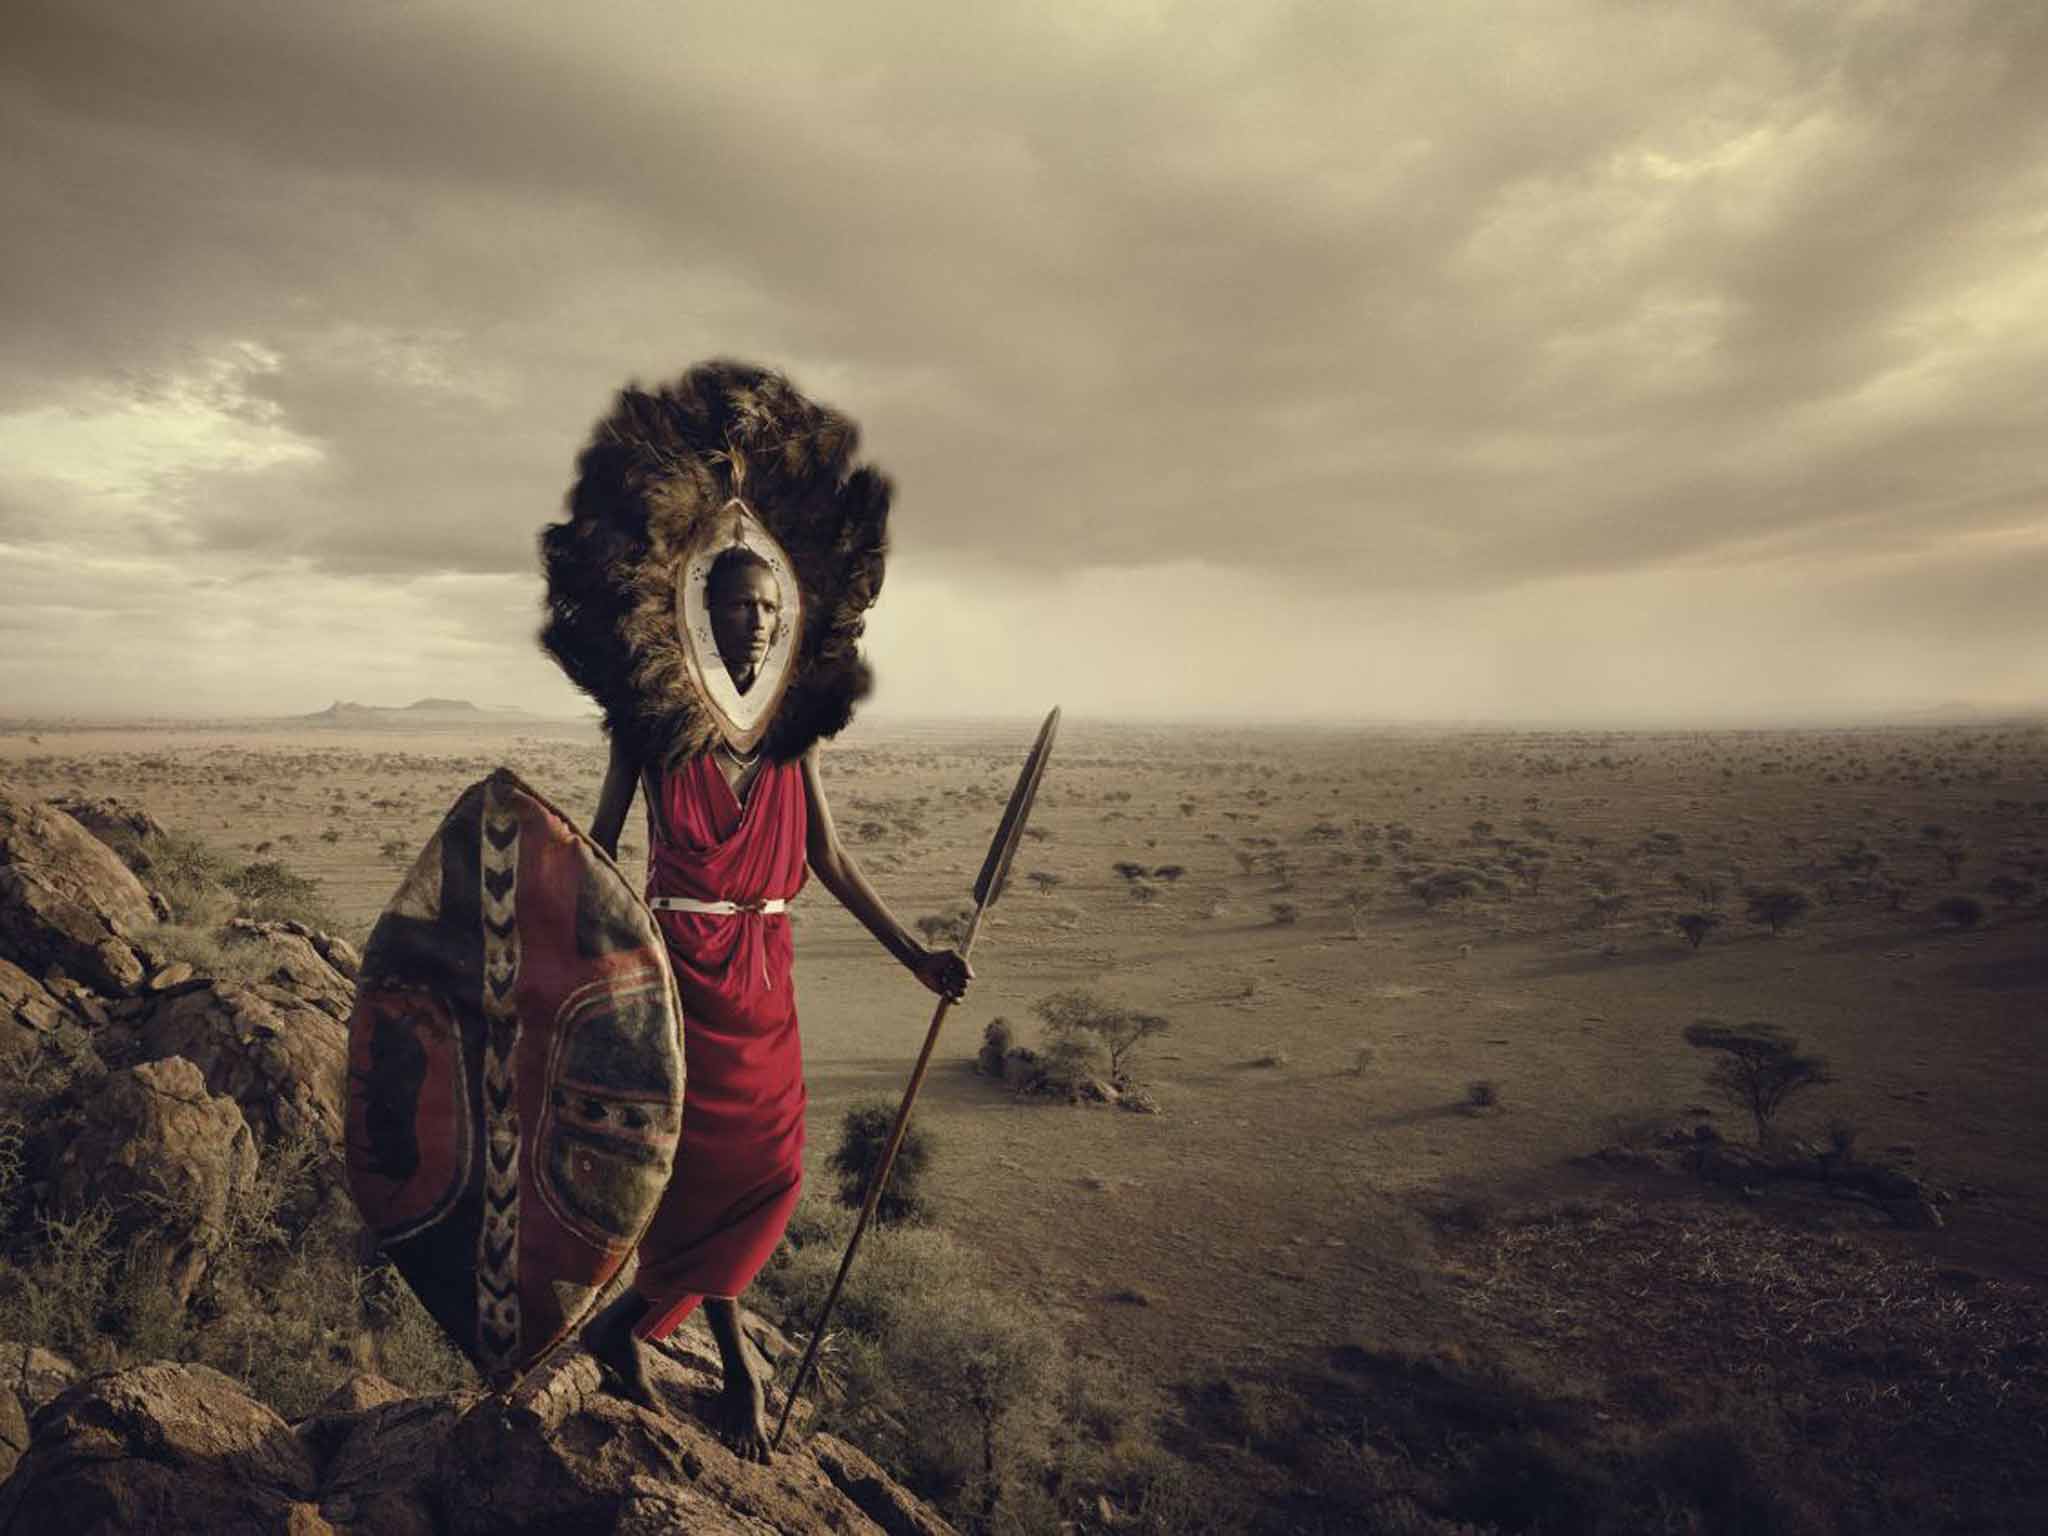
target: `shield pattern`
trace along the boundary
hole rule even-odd
[[[495,1386],[507,1384],[578,1327],[644,1233],[670,1177],[680,1133],[685,1079],[680,1006],[656,920],[616,866],[569,819],[507,769],[499,769],[459,797],[379,919],[367,947],[351,1026],[347,1153],[350,1188],[363,1219],[427,1309]]]

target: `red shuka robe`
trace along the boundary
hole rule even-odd
[[[792,934],[786,914],[657,912],[683,1005],[686,1059],[685,1104],[680,1144],[670,1182],[640,1246],[636,1288],[651,1304],[636,1331],[643,1339],[665,1339],[704,1296],[735,1297],[749,1284],[779,1243],[800,1194],[806,1097],[792,977]],[[806,878],[807,805],[800,762],[768,762],[757,772],[743,807],[708,753],[662,775],[650,849],[648,895],[707,900],[786,900],[796,895]]]

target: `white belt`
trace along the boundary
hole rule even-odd
[[[727,915],[754,912],[769,914],[782,913],[788,908],[788,900],[778,898],[747,902],[728,900],[705,901],[681,897],[663,896],[649,899],[648,906],[653,910]]]

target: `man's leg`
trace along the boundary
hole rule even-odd
[[[648,1310],[649,1302],[637,1289],[628,1289],[599,1313],[585,1328],[584,1341],[593,1355],[619,1382],[622,1396],[640,1405],[660,1411],[648,1383],[642,1345],[633,1330]]]
[[[725,1383],[716,1408],[715,1422],[722,1439],[743,1459],[767,1464],[771,1459],[768,1428],[765,1419],[765,1394],[761,1377],[754,1365],[740,1327],[737,1299],[708,1297],[703,1302],[705,1316],[722,1355]]]

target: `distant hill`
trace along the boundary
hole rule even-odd
[[[369,705],[339,699],[323,710],[297,718],[313,725],[363,727],[451,723],[503,723],[540,719],[529,711],[511,706],[483,708],[467,700],[428,697],[400,707]]]

